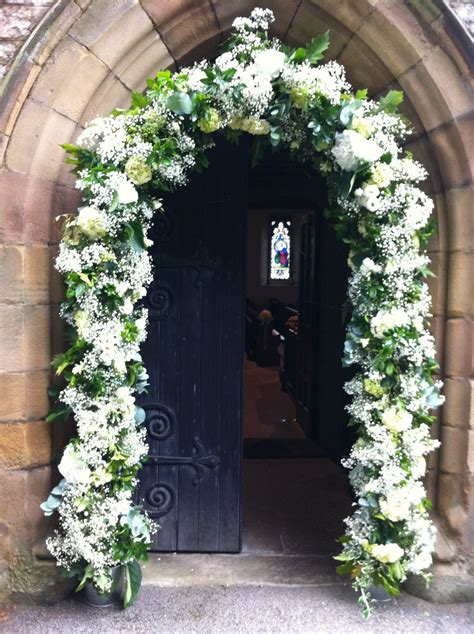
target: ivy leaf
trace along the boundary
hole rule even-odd
[[[306,57],[310,63],[314,64],[323,58],[325,52],[329,46],[330,41],[329,36],[329,31],[326,31],[325,33],[315,37],[307,44],[306,49]]]
[[[135,559],[124,565],[125,579],[124,608],[129,607],[134,604],[137,598],[140,587],[141,586],[142,576],[141,568],[138,562]]]
[[[169,96],[166,102],[167,107],[173,112],[177,114],[190,114],[192,110],[192,101],[189,95],[185,93],[179,92],[175,92]]]
[[[378,106],[376,110],[377,112],[382,111],[392,114],[396,112],[398,107],[403,101],[404,96],[402,91],[390,90],[387,94],[379,100]]]

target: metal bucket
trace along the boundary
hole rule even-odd
[[[91,581],[87,582],[82,591],[83,602],[92,607],[109,607],[123,603],[124,593],[124,583],[122,567],[120,566],[115,566],[111,568],[112,582],[112,588],[110,592],[106,593],[99,593]]]
[[[386,602],[390,601],[393,597],[387,592],[383,586],[377,586],[373,585],[368,588],[368,590],[371,596],[375,601],[380,602]]]

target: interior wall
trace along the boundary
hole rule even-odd
[[[306,211],[288,210],[278,210],[292,218],[292,248],[290,256],[290,265],[293,275],[291,284],[266,284],[267,275],[269,239],[268,224],[273,213],[272,209],[249,209],[247,215],[246,273],[245,279],[246,297],[256,304],[259,309],[266,306],[270,298],[277,298],[281,301],[290,304],[298,304],[298,260],[300,237],[300,226]]]

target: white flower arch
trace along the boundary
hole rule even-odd
[[[148,82],[146,95],[133,93],[131,108],[91,122],[78,139],[77,146],[66,145],[85,201],[78,214],[65,215],[56,267],[64,275],[67,291],[61,314],[71,328],[71,347],[52,362],[66,382],[48,419],[74,415],[78,436],[69,442],[58,469],[64,477],[41,508],[48,514],[59,511],[59,528],[47,545],[66,573],[79,575],[81,586],[90,579],[101,593],[111,589],[111,566],[122,565],[127,579],[125,605],[134,601],[141,581],[138,561],[145,558],[154,524],[132,500],[138,470],[147,453],[143,410],[135,404],[134,394],[144,391],[148,377],[138,350],[146,337],[147,315],[140,303],[152,278],[147,235],[154,213],[160,213],[159,192],[184,185],[190,171],[207,167],[206,152],[218,130],[234,141],[244,132],[254,136],[254,159],[258,159],[266,143],[289,149],[299,161],[324,174],[327,180],[331,207],[327,215],[341,239],[350,246],[349,298],[352,308],[342,363],[358,365],[357,375],[344,386],[353,399],[348,410],[359,437],[345,462],[357,500],[353,515],[347,519],[339,572],[351,574],[367,614],[371,608],[369,585],[381,585],[394,595],[408,573],[421,573],[430,567],[434,530],[426,510],[430,506],[421,480],[425,471],[425,455],[438,445],[430,437],[431,410],[441,402],[435,380],[434,341],[428,329],[430,299],[424,279],[429,261],[423,250],[429,236],[432,202],[415,184],[426,176],[423,168],[400,150],[409,128],[395,110],[403,96],[394,90],[377,103],[367,99],[366,91],[352,92],[341,66],[334,62],[318,65],[328,44],[328,34],[314,38],[305,48],[290,49],[266,35],[273,16],[270,10],[255,9],[249,18],[235,19],[234,31],[214,63],[202,62],[173,75],[167,70]]]

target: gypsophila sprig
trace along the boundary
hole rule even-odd
[[[52,363],[67,383],[49,420],[74,413],[78,436],[68,444],[58,468],[64,478],[41,507],[48,515],[58,510],[60,526],[47,545],[65,571],[79,575],[81,586],[90,579],[101,593],[111,589],[111,566],[133,566],[146,556],[151,534],[157,527],[132,500],[138,471],[147,454],[144,411],[135,404],[135,395],[145,390],[148,377],[139,353],[147,331],[147,312],[139,303],[152,279],[147,233],[155,213],[160,213],[160,193],[185,185],[190,172],[207,167],[206,150],[213,145],[213,134],[222,133],[234,141],[245,132],[254,138],[253,159],[258,160],[265,144],[289,149],[296,160],[326,176],[330,203],[327,215],[340,237],[350,246],[348,296],[352,308],[342,363],[357,366],[356,376],[344,386],[352,399],[347,410],[359,436],[345,462],[355,494],[354,513],[347,520],[338,572],[350,575],[367,615],[373,607],[369,589],[374,584],[395,595],[409,573],[424,574],[430,567],[434,536],[423,480],[427,456],[438,444],[430,435],[431,411],[442,402],[436,372],[434,342],[428,328],[430,300],[425,282],[429,261],[422,249],[429,237],[432,203],[416,184],[426,176],[425,170],[400,148],[410,128],[395,111],[403,96],[395,90],[376,103],[362,90],[353,93],[338,62],[318,64],[330,41],[327,33],[316,37],[304,48],[291,49],[267,34],[274,17],[270,10],[257,8],[249,16],[235,19],[233,32],[213,64],[204,60],[175,74],[162,70],[149,82],[146,94],[133,93],[131,109],[93,120],[80,135],[76,146],[65,145],[84,199],[78,213],[62,216],[62,238],[56,263],[66,282],[66,297],[60,312],[74,332],[72,345]],[[127,601],[131,603],[139,588],[134,588]]]

